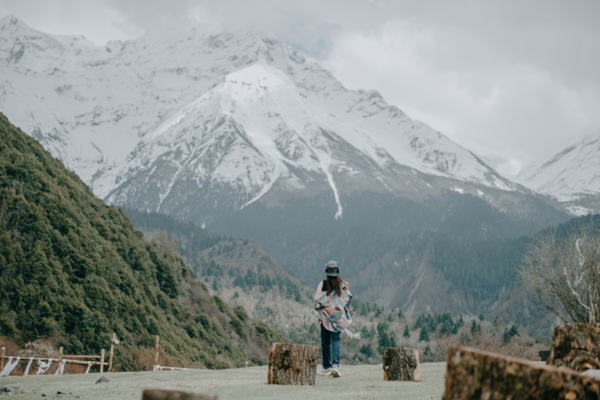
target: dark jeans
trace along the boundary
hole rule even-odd
[[[339,367],[340,359],[340,342],[341,332],[332,332],[328,330],[321,325],[321,344],[322,350],[323,368],[328,369],[332,367]]]

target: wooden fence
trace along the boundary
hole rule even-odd
[[[70,364],[86,365],[87,367],[85,374],[89,373],[92,367],[99,366],[99,372],[103,374],[105,366],[107,366],[107,372],[113,372],[113,367],[112,369],[114,350],[114,345],[120,343],[115,334],[113,332],[109,357],[109,361],[105,363],[105,349],[101,349],[101,355],[63,355],[63,347],[59,347],[59,354],[58,358],[42,357],[34,357],[8,356],[4,347],[0,348],[0,376],[8,376],[17,366],[20,362],[28,360],[27,366],[23,375],[28,375],[35,360],[38,368],[36,375],[43,374],[50,369],[52,363],[57,363],[56,375],[63,374],[65,365]]]

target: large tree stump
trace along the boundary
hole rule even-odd
[[[447,354],[446,386],[442,400],[477,400],[486,399],[537,400],[556,399],[577,400],[581,399],[594,400],[600,400],[600,380],[584,376],[574,371],[564,368],[557,368],[552,366],[535,364],[527,361],[463,347],[458,348],[452,347]]]
[[[203,394],[199,394],[180,391],[176,391],[157,389],[147,389],[143,391],[142,400],[217,400],[217,397]]]
[[[295,385],[315,385],[316,372],[319,355],[321,348],[316,346],[278,343],[273,343],[270,349],[268,375],[268,384]]]
[[[550,355],[547,361],[547,365],[552,365],[557,367],[564,366],[579,372],[582,372],[588,369],[600,369],[600,325],[588,323],[576,323],[557,326],[554,331]]]
[[[383,348],[383,361],[384,381],[413,381],[420,382],[419,357],[419,352],[415,349],[393,348]]]

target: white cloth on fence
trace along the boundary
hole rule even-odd
[[[187,368],[170,367],[157,365],[154,365],[153,371],[155,372],[158,371],[169,370],[173,371],[178,370],[191,370]]]
[[[18,357],[17,356],[16,361],[12,362],[13,358],[12,356],[8,356],[8,361],[4,368],[0,373],[0,377],[3,376],[9,376],[10,374],[16,367],[21,358],[22,357]]]
[[[85,374],[88,374],[91,368],[91,363],[92,362],[88,361],[88,364]]]
[[[51,357],[48,362],[49,363],[45,363],[40,359],[37,360],[37,361],[39,365],[38,371],[37,371],[36,375],[43,374],[49,369],[52,363],[53,359]]]
[[[26,377],[29,374],[30,368],[34,359],[30,357],[25,371],[24,374]]]
[[[55,375],[62,375],[64,371],[64,367],[67,361],[66,358],[64,361],[63,359],[61,363],[57,368]]]

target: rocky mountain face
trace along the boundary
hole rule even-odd
[[[111,43],[98,48],[81,37],[50,36],[32,29],[11,15],[0,20],[1,97],[0,106],[9,118],[31,134],[85,180],[99,197],[116,204],[165,213],[209,224],[221,215],[228,215],[258,201],[272,206],[292,198],[328,195],[335,206],[332,219],[344,217],[344,198],[359,192],[383,193],[415,200],[450,190],[475,195],[507,213],[515,205],[538,198],[526,189],[507,180],[467,150],[388,103],[375,91],[347,91],[331,74],[270,35],[258,32],[219,33],[208,26],[187,26],[146,35],[132,41]]]
[[[245,236],[259,241],[266,250],[312,286],[321,278],[323,264],[330,259],[343,259],[344,275],[368,292],[369,286],[361,283],[370,265],[385,256],[383,247],[407,232],[434,231],[469,240],[522,235],[569,218],[553,199],[536,193],[501,176],[471,152],[386,102],[376,91],[355,91],[344,88],[330,73],[269,34],[254,31],[224,32],[209,26],[190,25],[144,35],[138,39],[95,46],[81,37],[48,35],[31,28],[10,15],[0,20],[0,110],[88,183],[96,195],[111,204],[142,210],[164,213],[223,234]],[[438,289],[448,287],[442,278],[428,277],[429,289],[440,295],[435,307],[419,301],[413,312],[445,311],[448,303]],[[416,278],[421,272],[418,262],[406,266]]]
[[[538,192],[554,197],[564,205],[572,214],[581,215],[600,212],[600,161],[597,156],[600,151],[600,133],[587,137],[579,142],[572,145],[542,162],[531,165],[523,170],[516,179],[522,184]]]

